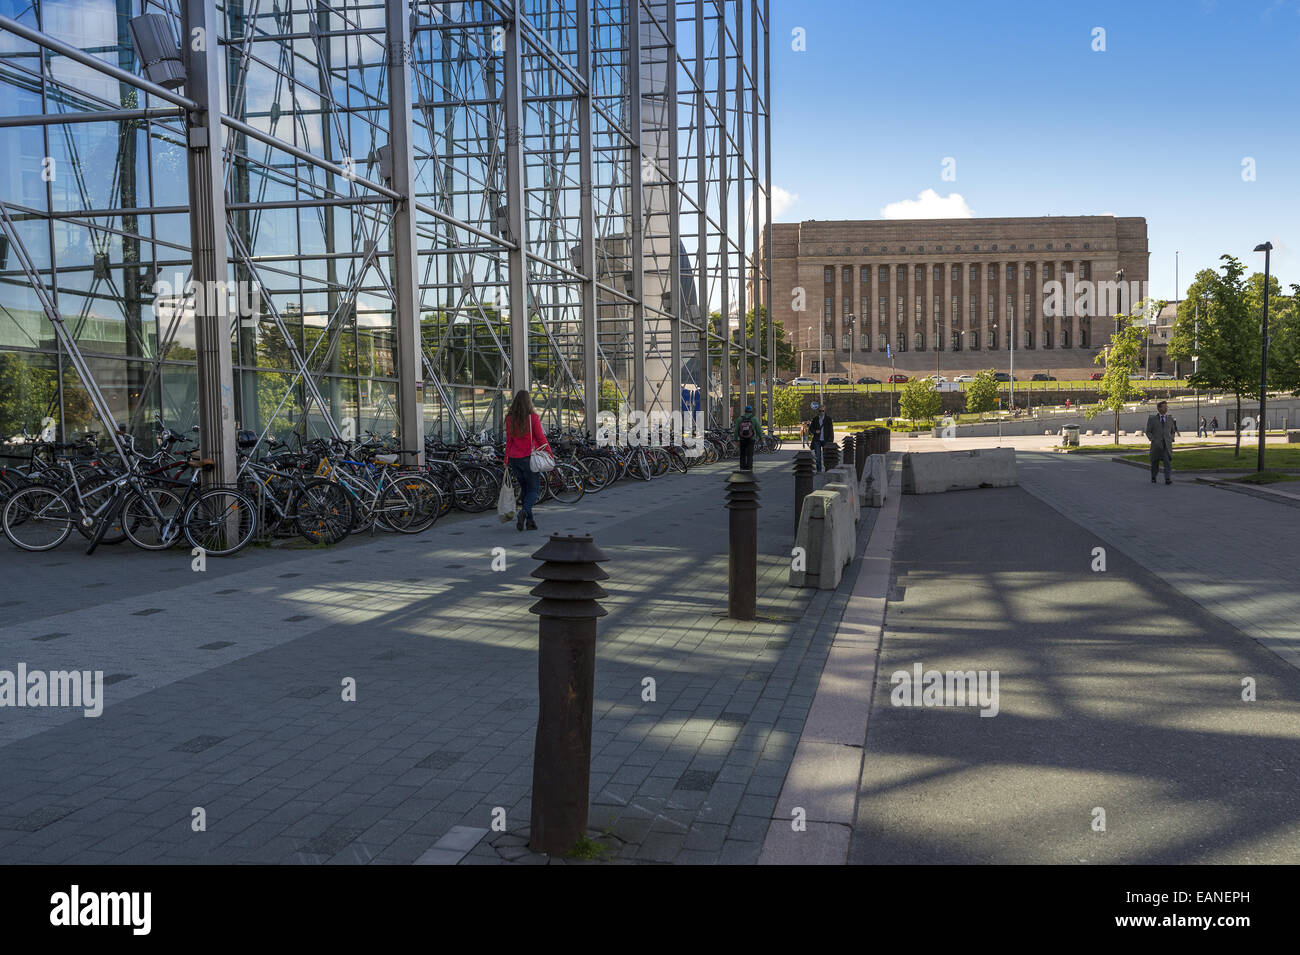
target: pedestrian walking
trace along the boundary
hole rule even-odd
[[[809,423],[806,421],[801,421],[800,424],[801,448],[808,448],[809,428]]]
[[[522,493],[522,503],[516,519],[516,531],[537,530],[533,515],[533,507],[537,502],[540,492],[541,473],[533,469],[531,458],[534,451],[543,450],[553,455],[538,415],[535,411],[528,391],[521,389],[516,394],[507,413],[505,427],[506,435],[505,462],[518,482]]]
[[[1216,433],[1219,428],[1219,424],[1216,415],[1211,419],[1210,426],[1211,431]]]
[[[1145,433],[1150,443],[1149,457],[1151,468],[1151,482],[1156,483],[1160,465],[1163,461],[1166,485],[1172,484],[1171,471],[1172,446],[1178,433],[1176,421],[1168,412],[1167,402],[1162,401],[1157,404],[1157,413],[1149,416],[1146,426]]]
[[[752,406],[746,406],[743,413],[737,420],[734,427],[734,435],[739,444],[740,462],[739,466],[741,470],[753,470],[753,462],[754,448],[760,426],[754,413]]]
[[[1199,421],[1198,432],[1198,438],[1203,437],[1208,437],[1208,424],[1205,416],[1202,416]]]
[[[810,438],[810,444],[813,452],[816,472],[822,472],[824,468],[823,448],[826,444],[835,441],[832,418],[822,409],[818,408],[815,416],[809,424]]]

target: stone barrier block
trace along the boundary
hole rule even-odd
[[[911,453],[905,454],[903,462],[903,492],[913,494],[939,493],[951,490],[1013,486],[1017,484],[1015,450],[1011,448],[993,448],[962,451]]]
[[[838,586],[845,565],[851,557],[844,554],[843,533],[842,525],[853,526],[846,501],[834,490],[820,490],[809,494],[801,510],[795,546],[803,549],[805,565],[803,570],[791,569],[789,580],[791,586],[824,589],[833,589]]]
[[[863,476],[863,493],[862,498],[864,506],[875,507],[882,507],[886,501],[887,478],[886,456],[882,454],[873,454],[868,457]]]

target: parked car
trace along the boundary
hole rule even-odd
[[[1057,379],[1053,376],[1043,373],[1036,373],[1031,377],[1031,381],[1056,381]]]
[[[970,383],[975,380],[974,376],[968,375],[960,375],[953,378],[953,381],[957,383]]]
[[[1104,376],[1104,372],[1095,372],[1090,375],[1089,380],[1096,381],[1103,380]]]
[[[1008,373],[1000,372],[994,372],[994,377],[997,382],[1008,382],[1017,381],[1018,379]]]
[[[894,374],[889,377],[889,383],[904,383],[910,380],[906,374]]]
[[[804,376],[800,376],[793,379],[790,384],[795,387],[815,386],[819,384],[815,379]]]
[[[773,379],[773,385],[776,387],[784,387],[788,384],[784,379],[778,378]]]
[[[1151,374],[1150,378],[1152,380],[1174,380],[1174,376],[1168,373],[1159,372]]]
[[[857,384],[862,385],[869,385],[882,384],[879,380],[872,377],[862,377],[857,380]]]
[[[1146,380],[1146,376],[1140,373],[1136,373],[1129,376],[1129,380]]]
[[[846,378],[835,376],[827,378],[826,383],[828,385],[849,385],[850,381]]]

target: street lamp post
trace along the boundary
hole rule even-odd
[[[1257,422],[1258,432],[1258,445],[1257,472],[1263,472],[1265,464],[1267,373],[1269,338],[1268,311],[1269,301],[1269,283],[1271,242],[1266,242],[1255,247],[1254,252],[1264,252],[1265,257],[1261,361],[1261,374],[1260,383],[1261,387],[1259,417]]]
[[[1123,315],[1124,305],[1124,277],[1125,273],[1123,269],[1118,269],[1115,273],[1115,278],[1117,285],[1117,295],[1120,312]],[[1115,334],[1121,330],[1121,318],[1117,315],[1114,320],[1115,322]]]

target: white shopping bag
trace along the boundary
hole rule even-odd
[[[514,490],[510,481],[507,479],[502,481],[497,504],[497,511],[500,521],[504,523],[513,520],[515,516],[516,506]]]

